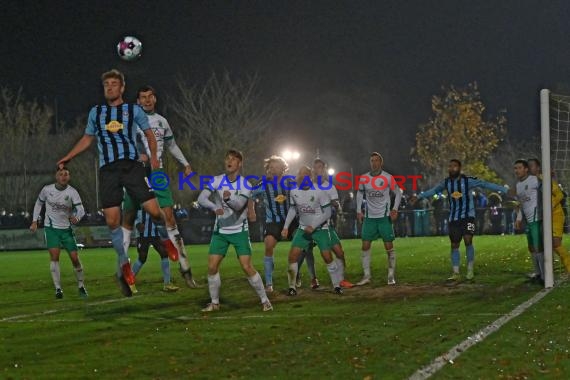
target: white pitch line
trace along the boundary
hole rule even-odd
[[[48,310],[41,312],[28,314],[24,314],[1,318],[0,322],[9,322],[20,319],[31,318],[45,315],[54,314],[59,312],[77,309],[77,307],[73,308],[65,308]],[[106,304],[126,301],[133,298],[121,298],[117,299],[113,299],[87,303],[87,306],[94,306]],[[137,296],[138,299],[141,296]]]
[[[409,380],[422,380],[427,379],[433,375],[448,363],[453,364],[455,359],[472,346],[482,341],[494,332],[498,330],[505,324],[514,318],[520,315],[531,306],[535,304],[548,294],[553,288],[549,288],[541,291],[531,298],[519,305],[510,312],[504,315],[455,346],[447,352],[433,360],[430,364],[419,369],[415,373],[409,377]]]

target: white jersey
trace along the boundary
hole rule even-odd
[[[38,221],[42,206],[45,205],[46,209],[44,226],[62,229],[70,228],[71,224],[69,218],[73,216],[80,220],[85,214],[81,199],[76,189],[69,185],[64,190],[58,190],[53,183],[43,187],[39,195],[34,208],[33,221]]]
[[[215,231],[225,234],[230,234],[248,230],[247,209],[247,201],[251,196],[251,187],[242,176],[238,176],[234,182],[230,182],[226,175],[218,175],[208,185],[208,189],[203,190],[211,193],[211,202],[199,201],[202,206],[210,208],[213,211],[220,208],[224,210],[224,215],[216,215],[215,227]],[[223,199],[223,194],[226,190],[231,192],[230,200],[226,203]],[[235,205],[242,206],[235,209]]]
[[[389,216],[391,203],[390,192],[393,191],[396,195],[392,209],[397,210],[401,201],[402,193],[400,188],[394,179],[392,175],[383,170],[378,176],[372,176],[370,172],[361,176],[361,182],[365,182],[367,177],[369,182],[360,184],[357,195],[357,212],[360,212],[362,204],[363,198],[366,197],[366,207],[365,216],[369,218],[380,218]]]
[[[292,189],[290,193],[290,204],[295,207],[299,218],[299,228],[303,229],[308,226],[311,226],[316,229],[317,228],[328,229],[328,221],[321,225],[320,226],[314,225],[316,220],[320,219],[323,214],[323,208],[331,206],[330,205],[329,195],[324,190],[320,190],[316,185],[314,189],[302,190],[298,188]]]
[[[540,188],[541,186],[539,179],[533,175],[528,175],[527,178],[522,181],[517,182],[516,189],[517,198],[521,204],[522,210],[527,222],[529,223],[542,220]]]
[[[323,178],[321,178],[314,182],[314,186],[317,187],[325,192],[329,198],[331,202],[339,199],[338,191],[334,185],[327,181]]]
[[[147,115],[150,127],[157,141],[157,156],[160,163],[160,167],[163,167],[163,160],[162,160],[165,147],[169,147],[174,141],[174,136],[171,128],[166,118],[157,113],[147,113]],[[139,129],[137,132],[140,136],[147,154],[150,158],[150,149],[143,131]],[[181,152],[172,152],[176,159],[183,165],[188,165],[188,163],[184,156]]]

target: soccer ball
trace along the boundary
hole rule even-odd
[[[135,37],[131,36],[125,36],[117,45],[117,52],[120,58],[127,61],[131,61],[136,59],[141,56],[142,50],[142,44],[140,40]]]

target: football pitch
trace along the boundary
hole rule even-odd
[[[137,279],[138,294],[131,298],[122,297],[113,277],[116,261],[113,249],[86,249],[81,252],[89,298],[79,298],[70,261],[64,253],[60,258],[64,298],[56,301],[49,271],[48,251],[18,252],[0,252],[1,277],[0,282],[0,379],[215,379],[219,378],[270,379],[321,378],[328,379],[406,379],[460,343],[477,337],[478,332],[542,291],[541,287],[525,280],[531,266],[524,236],[478,236],[474,239],[476,251],[475,281],[450,285],[445,282],[450,273],[448,237],[404,238],[396,240],[398,285],[391,287],[386,286],[386,255],[378,242],[372,245],[372,285],[347,289],[342,296],[333,294],[326,268],[320,258],[315,257],[322,290],[310,290],[306,267],[302,266],[303,284],[297,297],[286,297],[286,258],[290,243],[280,243],[276,250],[274,281],[276,292],[269,295],[275,310],[263,314],[257,297],[245,278],[232,250],[221,265],[221,311],[205,315],[199,310],[209,302],[206,277],[207,245],[187,246],[195,277],[203,287],[196,289],[185,288],[175,265],[171,265],[173,279],[181,288],[177,293],[163,293],[159,257],[153,250]],[[563,282],[535,304],[447,364],[431,378],[438,379],[543,378],[564,379],[570,377],[570,295],[567,283]],[[361,278],[360,240],[344,240],[343,245],[347,254],[347,278],[355,283]],[[263,275],[263,245],[256,243],[254,247],[254,266]],[[560,278],[560,267],[555,260],[555,281]],[[136,257],[135,248],[130,248],[131,261]],[[462,270],[464,275],[465,255],[462,247]]]

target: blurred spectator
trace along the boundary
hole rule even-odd
[[[489,195],[488,200],[490,219],[491,226],[490,231],[491,234],[499,235],[504,233],[504,229],[502,223],[503,218],[502,197],[497,193],[494,192]]]
[[[483,192],[479,191],[474,191],[473,193],[475,206],[476,210],[475,211],[475,216],[476,230],[479,235],[483,234],[485,230],[485,214],[487,210],[487,198]]]
[[[446,198],[442,193],[435,194],[432,203],[432,207],[434,211],[435,224],[436,228],[435,235],[448,235],[447,226],[449,214],[449,210],[446,210],[447,203]]]

